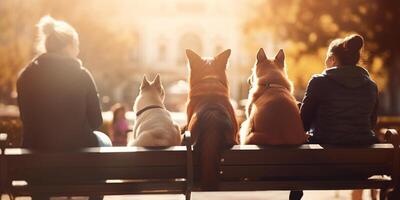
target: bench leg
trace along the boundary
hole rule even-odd
[[[379,199],[382,200],[386,200],[387,196],[387,189],[385,188],[381,188],[379,192]]]
[[[191,198],[191,191],[187,191],[185,194],[185,200],[190,200]]]
[[[291,191],[290,190],[289,199],[290,200],[301,200],[303,196],[303,191],[300,190],[296,191],[298,190],[294,191],[295,190]]]
[[[375,189],[371,189],[370,192],[371,200],[377,200],[378,191],[380,190]]]

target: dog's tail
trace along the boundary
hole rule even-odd
[[[209,105],[209,104],[202,107],[197,114],[194,121],[189,125],[192,132],[198,138],[194,138],[196,141],[194,146],[195,158],[197,161],[200,168],[196,173],[196,179],[200,179],[200,186],[206,190],[216,190],[218,186],[219,162],[221,155],[221,151],[226,148],[228,148],[234,144],[231,138],[235,130],[234,125],[228,111],[223,105],[215,104]]]

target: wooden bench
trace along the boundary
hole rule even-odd
[[[38,195],[61,196],[118,195],[131,194],[184,194],[186,199],[190,199],[191,186],[193,181],[192,162],[192,153],[190,145],[165,148],[116,147],[94,148],[87,148],[74,152],[56,152],[50,153],[36,152],[31,150],[18,148],[7,148],[2,156],[1,170],[6,176],[1,179],[3,187],[2,191],[8,193],[11,197]],[[22,180],[29,183],[20,184]],[[188,133],[184,137],[191,137]]]
[[[341,146],[323,146],[315,144],[306,144],[298,146],[269,146],[260,147],[255,145],[235,146],[231,149],[224,152],[221,159],[220,166],[220,182],[218,190],[225,191],[245,191],[268,190],[330,190],[353,189],[381,189],[381,199],[385,199],[387,189],[395,187],[398,192],[400,188],[399,177],[400,170],[399,137],[395,130],[390,130],[386,134],[390,143],[359,147]],[[372,176],[379,175],[368,179],[367,176]]]
[[[183,147],[173,147],[165,149],[127,148],[87,148],[79,152],[61,153],[38,153],[23,149],[6,149],[1,165],[2,185],[6,186],[5,191],[15,196],[42,193],[58,196],[71,196],[104,195],[181,193],[186,195],[186,199],[190,199],[191,191],[203,191],[196,187],[192,188],[193,170],[198,170],[198,166],[192,163],[192,146]],[[395,130],[391,130],[387,132],[388,143],[361,147],[339,146],[324,146],[313,144],[307,144],[296,146],[274,146],[238,145],[223,152],[219,165],[220,171],[219,175],[220,182],[217,190],[222,191],[288,190],[318,190],[361,189],[374,188],[383,190],[394,189],[400,191],[399,177],[400,169],[399,138]],[[10,184],[14,180],[41,179],[45,180],[45,184],[24,185],[20,186]],[[123,182],[101,181],[106,179],[123,180]],[[368,179],[368,175],[387,175]],[[69,180],[70,183],[63,183],[55,180]],[[385,198],[386,192],[381,192],[381,199]]]

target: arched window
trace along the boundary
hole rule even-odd
[[[200,37],[197,34],[193,33],[187,33],[183,35],[182,36],[179,41],[178,50],[178,63],[183,64],[181,63],[185,63],[186,59],[185,49],[190,49],[194,51],[200,55],[202,55],[202,41]]]

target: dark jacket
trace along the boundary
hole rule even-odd
[[[89,71],[82,66],[79,60],[74,59],[53,54],[42,54],[31,62],[27,67],[22,70],[17,81],[18,102],[20,111],[20,116],[23,123],[23,147],[39,149],[65,150],[89,146],[97,146],[93,131],[99,127],[102,123],[101,109],[95,84]]]
[[[301,107],[301,115],[305,131],[309,131],[313,136],[309,139],[312,143],[335,144],[370,144],[378,142],[372,130],[377,121],[378,91],[376,84],[371,80],[368,73],[364,68],[356,66],[344,66],[339,68],[335,67],[326,70],[321,74],[313,76],[308,85]]]

